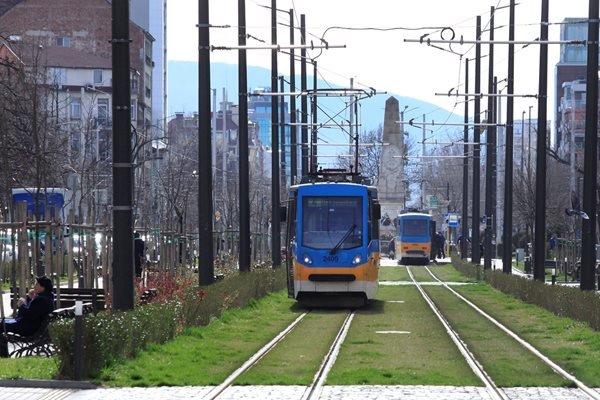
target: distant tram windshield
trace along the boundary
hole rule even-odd
[[[302,245],[314,249],[332,249],[337,245],[339,249],[348,249],[362,246],[363,227],[362,214],[362,197],[340,197],[336,196],[320,197],[305,196],[302,202]]]
[[[403,222],[403,236],[427,236],[428,234],[429,221],[424,219],[405,219]]]

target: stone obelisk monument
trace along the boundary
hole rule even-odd
[[[390,97],[386,102],[383,129],[383,147],[379,172],[378,190],[382,219],[380,227],[382,237],[395,236],[395,231],[393,220],[398,216],[405,205],[406,187],[405,189],[404,161],[402,157],[405,153],[404,139],[403,134],[404,130],[402,125],[397,122],[400,121],[399,103],[396,98]]]

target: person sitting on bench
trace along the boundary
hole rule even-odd
[[[8,357],[8,348],[5,333],[16,333],[23,336],[27,336],[31,335],[37,331],[48,316],[54,309],[54,298],[52,281],[47,276],[36,277],[36,283],[34,287],[35,295],[28,304],[21,302],[20,303],[16,319],[7,319],[3,320],[4,334],[0,336],[0,357]]]

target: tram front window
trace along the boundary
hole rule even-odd
[[[403,236],[427,236],[428,234],[429,221],[421,219],[408,219],[404,220],[403,227]]]
[[[361,247],[363,239],[362,202],[362,197],[343,197],[335,196],[325,197],[305,196],[302,203],[302,246],[317,249],[325,249],[330,250],[337,246],[339,250]]]

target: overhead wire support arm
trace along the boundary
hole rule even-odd
[[[351,126],[355,126],[354,124],[346,123],[304,123],[298,122],[300,123],[285,123],[282,125],[289,126],[304,126],[315,127],[313,126],[320,127],[340,127]]]
[[[462,39],[458,40],[431,39],[422,37],[418,39],[404,39],[404,42],[409,43],[418,43],[430,45],[433,44],[457,44],[461,45],[466,44],[502,44],[525,45],[540,44],[579,45],[587,45],[587,40],[545,41],[538,40],[534,41],[513,41],[507,40],[503,41],[477,40],[466,40]]]
[[[456,158],[463,159],[461,158],[466,158],[468,157],[463,155],[459,155],[439,156],[432,155],[430,156],[392,156],[392,158],[413,159],[437,159],[452,158]]]
[[[419,141],[418,144],[435,145],[443,145],[447,146],[454,145],[474,145],[489,146],[493,145],[491,143],[473,142],[468,142],[458,141],[452,142],[430,141]]]
[[[518,94],[496,93],[460,93],[451,91],[447,93],[435,93],[434,96],[446,96],[451,97],[449,96],[464,97],[496,97],[529,98],[533,98],[538,99],[540,95],[536,94]]]
[[[413,126],[458,126],[465,127],[463,126],[476,127],[488,127],[492,126],[499,127],[504,127],[507,125],[503,124],[481,123],[435,123],[434,121],[430,122],[415,122],[414,123],[412,119],[408,122],[404,121],[396,121],[396,123],[403,125],[407,124]]]
[[[222,50],[278,50],[276,51],[291,49],[311,49],[309,50],[319,49],[346,48],[346,45],[306,45],[266,45],[252,46],[241,46],[237,45],[231,46],[217,46],[211,45],[210,48],[211,51]]]
[[[316,91],[312,90],[308,90],[300,92],[270,92],[248,93],[249,96],[265,97],[280,96],[306,96],[329,97],[336,97],[359,96],[358,100],[371,97],[378,94],[387,94],[387,92],[368,91],[361,89],[349,89],[339,88],[337,89],[319,89]]]
[[[359,143],[360,148],[361,147],[376,147],[387,146],[390,144],[386,143],[381,144],[373,143]],[[328,146],[339,147],[346,146],[349,144],[345,143],[320,143],[317,145],[322,146]],[[285,145],[286,147],[297,146],[299,147],[304,145],[305,144],[298,143],[293,145],[291,144],[287,144]]]

